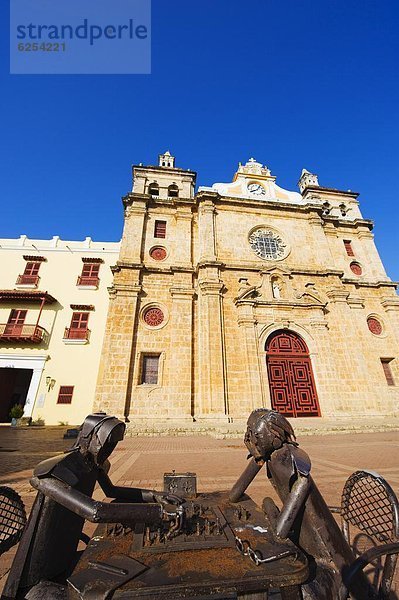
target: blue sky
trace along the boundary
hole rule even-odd
[[[122,228],[122,207],[120,199],[131,188],[131,163],[154,164],[158,153],[168,148],[177,156],[177,165],[197,170],[199,185],[231,180],[237,165],[252,156],[269,166],[281,186],[294,190],[302,167],[318,173],[321,185],[359,191],[363,216],[374,219],[377,244],[389,275],[399,281],[398,243],[399,109],[398,56],[399,4],[393,0],[252,0],[204,0],[200,2],[152,0],[152,75],[120,76],[9,76],[8,9],[5,0],[0,4],[0,117],[1,121],[0,158],[1,237],[15,237],[23,233],[40,239],[58,235],[65,239],[82,239],[89,234],[96,240],[119,240]]]

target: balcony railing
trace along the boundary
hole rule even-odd
[[[0,324],[0,341],[10,341],[29,342],[39,344],[44,341],[47,341],[48,337],[47,331],[43,328],[37,325],[21,324]]]
[[[83,329],[65,328],[63,340],[84,340],[88,341],[90,336],[90,330],[88,329]]]
[[[27,275],[23,274],[18,276],[16,283],[16,285],[28,285],[37,286],[39,282],[40,278],[38,275]]]
[[[98,287],[99,283],[99,277],[79,276],[77,280],[77,285],[80,286],[87,286]]]

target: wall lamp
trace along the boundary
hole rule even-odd
[[[56,382],[57,381],[49,376],[48,377],[47,375],[46,380],[47,391],[49,391],[54,388]]]

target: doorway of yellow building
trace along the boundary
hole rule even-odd
[[[15,404],[19,404],[23,407],[25,404],[27,396],[33,373],[33,369],[28,369],[8,368],[4,367],[0,369],[0,422],[2,423],[9,422],[11,419],[9,415],[11,409]]]

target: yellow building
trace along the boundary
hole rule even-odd
[[[398,408],[399,360],[399,301],[394,284],[387,276],[372,238],[372,222],[362,217],[356,193],[319,186],[317,176],[304,170],[299,181],[299,193],[281,189],[269,169],[252,159],[239,167],[231,182],[195,189],[196,173],[175,167],[174,158],[168,152],[160,156],[158,166],[133,166],[134,189],[124,198],[125,220],[120,256],[116,264],[94,406],[124,417],[140,427],[161,423],[184,427],[194,420],[206,425],[242,421],[255,406],[271,406],[292,417],[360,418],[395,414]]]
[[[92,411],[93,399],[108,306],[108,287],[113,282],[110,266],[116,263],[119,253],[120,243],[93,242],[90,237],[83,241],[63,241],[57,236],[49,240],[36,240],[22,236],[18,239],[0,239],[1,254],[0,287],[0,422],[9,421],[9,410],[15,404],[24,405],[24,417],[44,420],[48,426],[60,423],[78,424]]]

